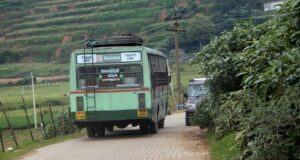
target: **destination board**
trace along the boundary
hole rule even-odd
[[[130,62],[136,62],[141,61],[141,53],[139,52],[123,52],[121,53],[115,53],[97,54],[83,54],[77,55],[76,60],[77,64],[89,64],[96,63],[94,64],[101,63],[105,63]]]
[[[128,62],[141,61],[141,56],[140,52],[123,52],[125,53],[121,53],[121,61],[124,62]]]

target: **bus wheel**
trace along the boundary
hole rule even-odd
[[[87,127],[87,133],[88,137],[91,137],[89,138],[94,137],[95,137],[96,131],[95,133],[95,128],[93,127]]]
[[[102,124],[101,126],[96,127],[96,133],[98,137],[104,137],[105,133],[105,128]]]
[[[186,126],[191,126],[191,123],[189,119],[187,117],[185,120]]]
[[[149,125],[149,129],[151,134],[156,134],[158,130],[158,124],[156,120],[156,122],[150,121]]]
[[[139,123],[140,130],[141,134],[148,134],[149,129],[148,128],[148,122],[147,121],[143,121]]]
[[[113,125],[109,125],[111,126],[107,126],[106,129],[107,131],[112,132],[113,132]]]
[[[165,119],[161,119],[158,123],[158,128],[164,128],[165,126]]]

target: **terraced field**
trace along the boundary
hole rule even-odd
[[[173,48],[173,41],[171,32],[166,31],[166,27],[171,27],[172,23],[171,19],[174,13],[174,6],[176,5],[183,8],[187,11],[191,10],[191,5],[193,9],[192,14],[186,19],[180,20],[182,25],[187,25],[188,20],[199,13],[200,4],[200,0],[27,0],[26,2],[17,0],[16,1],[6,0],[0,3],[0,57],[2,54],[2,61],[7,62],[47,62],[51,61],[60,62],[67,62],[71,51],[82,46],[84,40],[91,38],[99,38],[130,33],[138,35],[144,38],[147,46],[152,47],[168,52]]]
[[[168,54],[174,47],[173,33],[166,31],[166,27],[173,27],[172,18],[174,14],[174,6],[179,7],[181,13],[188,14],[189,16],[180,20],[180,24],[184,27],[189,25],[190,20],[194,17],[202,15],[203,5],[200,5],[201,0],[27,0],[26,2],[21,0],[4,0],[0,2],[0,65],[0,71],[11,66],[15,68],[16,73],[1,74],[1,78],[17,77],[24,76],[28,71],[23,69],[30,63],[36,66],[47,63],[48,68],[56,68],[57,63],[68,63],[70,54],[72,50],[82,47],[84,41],[87,39],[101,38],[131,33],[142,37],[145,41],[146,46],[152,47],[160,50]],[[10,63],[21,63],[17,69],[16,65]],[[43,72],[43,76],[49,74],[54,75],[52,73]],[[58,74],[67,74],[65,68],[63,72]]]

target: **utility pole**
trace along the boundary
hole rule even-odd
[[[182,101],[182,91],[181,87],[180,72],[180,61],[179,44],[179,33],[181,32],[185,32],[185,30],[179,28],[179,24],[177,20],[178,18],[175,10],[175,15],[173,19],[174,21],[174,28],[168,28],[165,30],[170,31],[171,31],[175,33],[175,42],[176,62],[176,72],[177,88],[177,104],[181,103]]]
[[[36,108],[35,96],[34,87],[34,81],[33,74],[31,71],[31,75],[32,89],[32,93],[33,105],[34,123],[36,129],[37,127],[37,123]]]

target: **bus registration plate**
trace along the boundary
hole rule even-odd
[[[148,116],[147,109],[138,109],[137,112],[137,116],[140,117],[147,117]]]
[[[83,111],[80,111],[76,112],[76,119],[78,120],[82,120],[86,119],[85,112]]]

